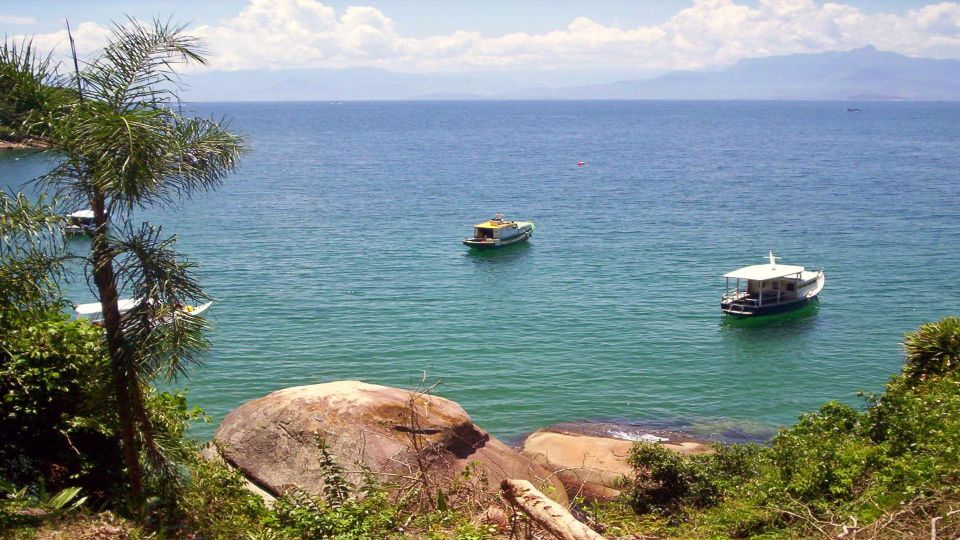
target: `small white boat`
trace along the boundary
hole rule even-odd
[[[784,312],[799,308],[817,299],[825,284],[825,276],[823,270],[807,270],[802,266],[778,265],[772,251],[768,254],[769,264],[752,265],[725,274],[726,286],[721,302],[721,308],[724,313],[737,317],[746,317]]]
[[[65,217],[67,222],[63,229],[65,234],[90,234],[95,228],[94,214],[92,210],[86,209],[67,214]]]
[[[474,236],[463,240],[463,244],[476,249],[487,249],[503,247],[527,240],[532,236],[535,225],[531,222],[511,221],[505,219],[502,213],[497,213],[495,217],[474,226]]]
[[[101,302],[89,303],[76,305],[75,310],[78,318],[83,318],[88,319],[95,323],[102,322],[103,316]],[[121,317],[141,303],[139,299],[119,299],[117,303]],[[180,310],[184,313],[194,316],[199,316],[209,308],[213,302],[211,301],[200,305],[194,306],[181,306]]]

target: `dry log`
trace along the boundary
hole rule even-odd
[[[536,523],[560,540],[604,540],[603,537],[576,519],[562,506],[551,500],[533,486],[530,482],[525,480],[506,479],[501,482],[501,492],[504,498],[512,505],[527,515]]]

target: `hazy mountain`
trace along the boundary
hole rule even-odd
[[[283,101],[316,100],[327,101],[370,100],[439,99],[484,99],[499,93],[510,92],[541,85],[564,86],[579,84],[583,81],[611,82],[626,77],[640,77],[640,73],[604,69],[499,71],[435,74],[402,73],[370,68],[334,69],[258,70],[223,71],[191,75],[185,78],[188,87],[180,94],[186,101]]]
[[[454,74],[415,74],[363,68],[346,69],[254,70],[202,74],[189,77],[190,88],[182,94],[185,100],[197,101],[363,100],[450,99],[793,99],[832,100],[858,99],[960,100],[960,60],[940,60],[909,57],[895,53],[879,51],[871,46],[855,50],[767,57],[743,60],[723,71],[711,72],[674,72],[651,78],[609,70],[559,70],[497,71]]]
[[[610,83],[547,89],[538,88],[501,93],[500,98],[513,99],[799,99],[826,100],[869,99],[960,100],[960,60],[939,60],[909,57],[894,53],[878,51],[873,46],[849,51],[780,56],[743,60],[721,72],[677,72],[646,80],[629,80]]]

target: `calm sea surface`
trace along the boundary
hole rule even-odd
[[[232,119],[232,128],[247,135],[253,151],[221,190],[145,216],[180,236],[180,248],[201,265],[203,283],[218,300],[211,312],[213,350],[186,383],[192,400],[215,419],[195,432],[207,438],[225,413],[246,400],[292,385],[351,379],[408,387],[442,381],[435,391],[462,404],[478,424],[507,440],[550,423],[591,419],[679,423],[702,431],[759,430],[789,423],[831,398],[857,404],[857,390],[877,391],[901,365],[901,336],[921,323],[960,312],[960,104],[724,102],[532,102],[416,103],[193,104],[196,113]],[[827,284],[818,307],[758,324],[728,324],[718,309],[725,271],[761,262],[770,248],[787,263],[825,268]],[[471,253],[459,242],[477,222],[498,212],[537,223],[531,243],[491,253]],[[50,165],[43,157],[0,153],[0,186],[18,186]],[[71,300],[94,301],[84,282],[67,287]]]

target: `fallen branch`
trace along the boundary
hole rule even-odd
[[[584,524],[574,518],[565,508],[548,498],[533,486],[530,482],[525,480],[506,479],[501,482],[501,492],[505,500],[518,509],[529,516],[533,521],[560,540],[604,540],[604,538]]]

